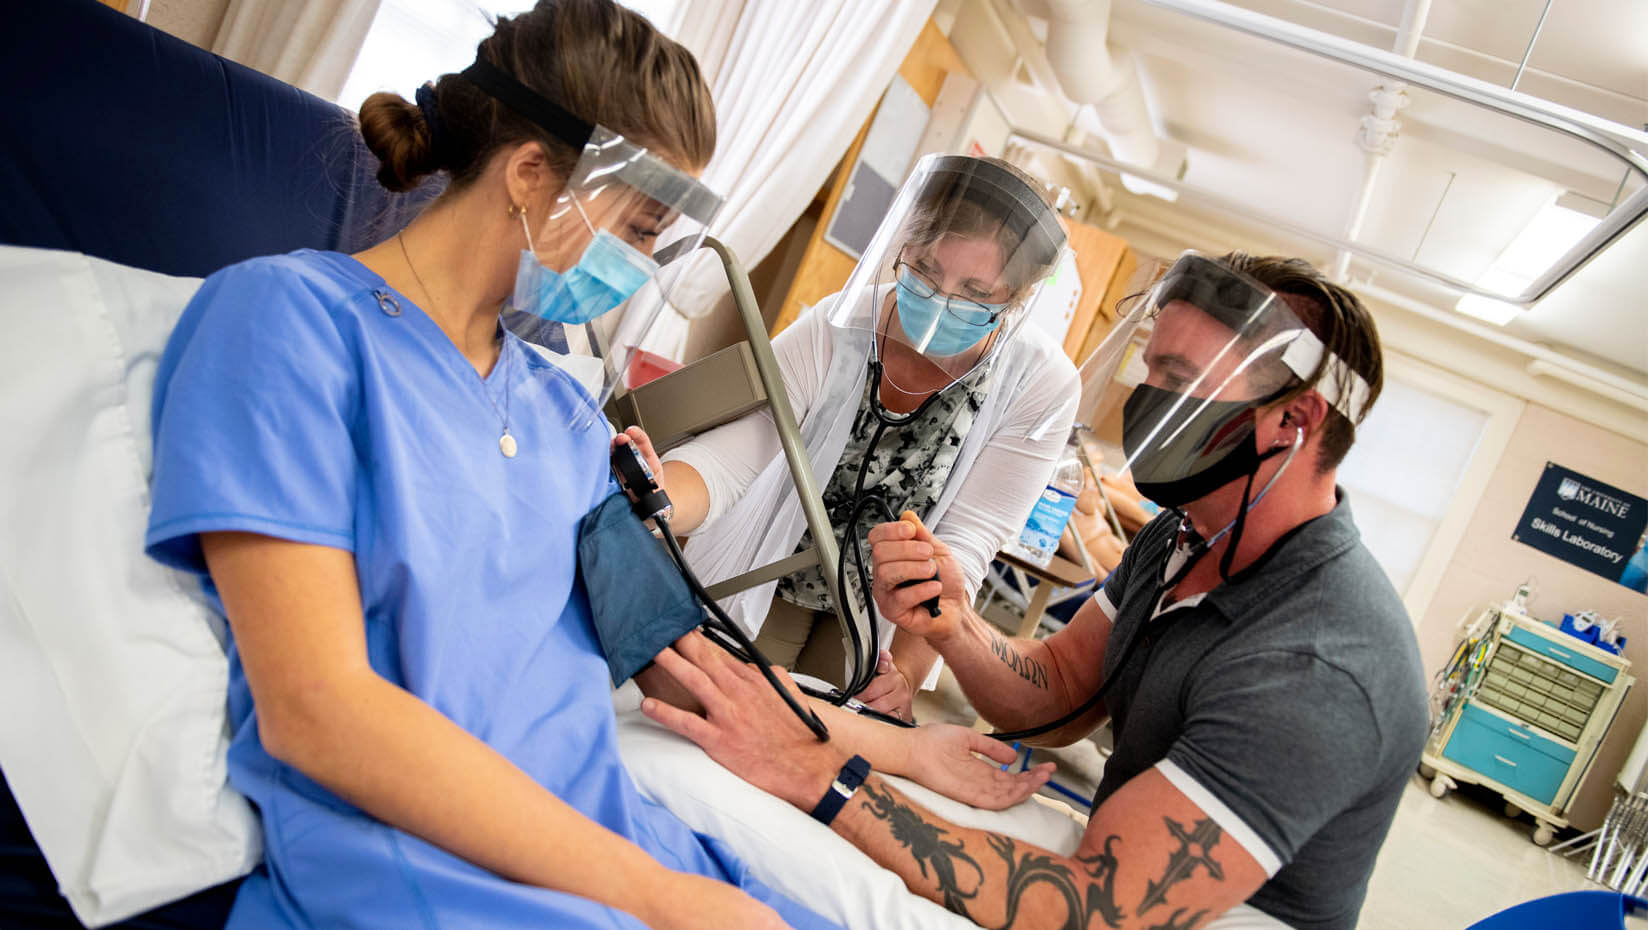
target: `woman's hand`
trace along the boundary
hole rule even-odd
[[[668,497],[668,489],[665,485],[663,467],[646,432],[639,427],[632,426],[614,436],[609,451],[609,455],[623,445],[631,445],[639,452],[659,489]],[[626,488],[626,493],[631,501],[637,500],[638,496],[633,489]],[[666,522],[673,516],[673,502],[664,515]],[[648,529],[657,532],[657,528],[649,518],[645,523]]]
[[[934,537],[913,512],[905,511],[898,522],[880,524],[869,532],[874,576],[873,596],[882,616],[900,628],[933,641],[943,639],[958,629],[969,606],[959,562],[954,558],[946,544]],[[923,602],[939,597],[939,614],[936,618],[928,612]],[[901,588],[897,585],[912,580],[920,582]]]
[[[1022,772],[1004,771],[1000,766],[1016,761],[1017,753],[1010,745],[968,728],[946,724],[930,724],[913,731],[909,777],[936,792],[981,809],[998,810],[1018,804],[1040,789],[1050,778],[1056,767],[1051,761]],[[975,753],[985,755],[981,760]]]
[[[879,655],[876,675],[857,697],[863,704],[874,710],[895,716],[904,721],[913,722],[913,689],[896,665],[890,652],[882,650]]]
[[[721,930],[732,927],[762,930],[784,930],[787,926],[776,912],[735,886],[718,880],[685,873],[673,873],[670,881],[652,886],[647,914],[636,914],[649,925],[660,930]]]
[[[634,446],[641,454],[644,461],[661,488],[663,488],[663,467],[647,433],[639,427],[632,426],[619,433],[613,438],[610,451],[615,451],[620,445],[629,444]]]

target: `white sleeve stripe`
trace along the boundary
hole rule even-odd
[[[1111,602],[1105,589],[1102,588],[1093,596],[1100,609],[1113,624],[1116,620],[1117,612],[1116,606]]]
[[[1227,806],[1191,776],[1169,759],[1163,759],[1154,766],[1168,781],[1196,805],[1247,852],[1264,870],[1267,879],[1274,876],[1282,866],[1280,858],[1264,840]]]

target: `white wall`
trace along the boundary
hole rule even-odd
[[[155,27],[204,49],[210,48],[229,4],[229,0],[150,0],[149,9],[145,22]]]

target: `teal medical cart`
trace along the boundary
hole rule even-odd
[[[1557,828],[1568,826],[1566,815],[1633,681],[1629,660],[1581,641],[1504,603],[1487,608],[1476,624],[1484,626],[1481,645],[1460,689],[1444,709],[1421,758],[1423,766],[1432,772],[1431,795],[1440,798],[1459,783],[1480,784],[1503,795],[1509,812],[1526,811],[1538,821],[1532,840],[1540,846],[1549,844]]]

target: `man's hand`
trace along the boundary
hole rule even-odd
[[[905,511],[898,522],[879,524],[867,536],[871,546],[874,582],[873,595],[881,615],[902,629],[933,641],[946,638],[957,630],[969,606],[960,566],[946,544],[934,537],[913,512]],[[939,596],[940,616],[932,617],[922,603]],[[896,586],[911,579],[920,582],[903,588]]]
[[[827,789],[851,752],[833,743],[821,743],[784,703],[755,667],[737,661],[694,630],[657,655],[655,662],[679,682],[706,710],[701,717],[649,697],[640,706],[646,716],[700,745],[711,758],[752,784],[809,812]],[[785,672],[775,668],[775,675],[804,708],[808,702]]]
[[[978,808],[1000,810],[1020,803],[1041,788],[1056,769],[1053,762],[1042,763],[1024,772],[1005,772],[1000,766],[1012,763],[1017,757],[1016,751],[1009,745],[968,728],[946,724],[930,724],[913,731],[909,778],[941,794]],[[974,753],[985,755],[987,759],[979,759]]]
[[[895,716],[904,721],[913,722],[913,689],[902,673],[894,663],[891,653],[883,649],[879,655],[876,675],[857,697],[863,704],[874,710]]]

